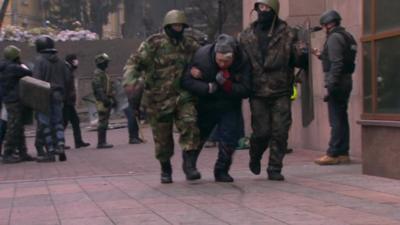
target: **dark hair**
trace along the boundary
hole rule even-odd
[[[72,63],[72,61],[77,59],[77,55],[75,54],[67,54],[65,58],[65,62],[66,61],[70,63]]]

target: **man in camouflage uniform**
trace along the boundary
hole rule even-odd
[[[172,10],[166,14],[163,25],[164,32],[153,35],[143,42],[136,53],[129,58],[124,70],[124,85],[128,91],[133,91],[135,85],[139,85],[143,80],[145,85],[144,98],[145,104],[147,108],[155,144],[156,157],[160,162],[162,171],[161,178],[162,183],[172,183],[172,170],[170,159],[174,153],[173,128],[174,122],[180,134],[180,144],[183,151],[183,170],[188,180],[200,179],[201,175],[196,168],[196,161],[198,156],[199,136],[199,131],[196,124],[196,111],[194,105],[194,98],[186,91],[182,90],[180,80],[184,70],[190,61],[194,53],[198,49],[198,44],[191,38],[183,35],[184,29],[188,27],[185,14],[181,11],[177,10]]]
[[[112,108],[115,104],[114,95],[111,78],[109,76],[106,72],[110,58],[107,54],[103,53],[96,56],[95,59],[96,68],[94,72],[94,78],[92,82],[92,87],[93,91],[96,101],[96,107],[98,114],[98,142],[97,149],[113,148],[113,145],[107,143],[106,139],[106,135],[110,113]]]
[[[278,17],[279,11],[279,0],[257,0],[254,5],[254,9],[258,15],[258,20],[253,23],[240,34],[240,44],[248,54],[252,65],[253,73],[253,95],[250,100],[252,116],[252,123],[253,133],[250,142],[250,161],[249,166],[251,171],[255,174],[260,174],[261,167],[260,162],[264,152],[269,146],[270,150],[269,164],[267,170],[269,180],[285,180],[281,172],[283,166],[282,162],[287,148],[288,132],[292,121],[291,116],[291,102],[290,97],[293,89],[294,75],[294,67],[299,65],[301,57],[305,59],[308,57],[302,57],[296,42],[295,34],[285,21],[283,21]]]
[[[3,100],[8,114],[7,128],[5,136],[5,145],[4,150],[3,163],[16,163],[22,161],[32,161],[33,159],[27,152],[26,142],[24,133],[23,114],[23,106],[19,99],[18,84],[20,79],[25,76],[31,76],[32,72],[25,66],[20,63],[20,49],[12,45],[9,45],[4,50],[4,56],[5,60],[0,64],[0,87],[4,92]],[[20,158],[16,158],[12,155],[18,150]]]

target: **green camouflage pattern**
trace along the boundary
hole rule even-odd
[[[97,68],[94,72],[94,78],[92,81],[92,87],[93,91],[96,101],[96,107],[98,114],[99,119],[98,126],[99,129],[107,129],[108,125],[108,120],[110,116],[110,112],[113,104],[114,104],[114,95],[113,84],[110,77],[106,72],[102,70]]]
[[[280,8],[280,4],[279,0],[256,0],[255,4],[253,5],[255,6],[260,3],[267,5],[273,9],[275,13],[279,15]]]
[[[158,160],[162,162],[168,161],[173,156],[174,152],[173,129],[174,124],[180,135],[179,139],[179,143],[182,150],[187,151],[198,149],[200,142],[200,133],[197,126],[197,112],[193,103],[178,101],[176,109],[174,112],[158,112],[156,108],[148,108],[149,121],[152,128],[153,137],[155,145],[155,155]]]
[[[185,37],[182,41],[178,43],[171,39],[164,33],[159,33],[150,37],[141,44],[136,54],[131,55],[124,69],[124,85],[140,85],[143,81],[145,89],[143,97],[145,105],[149,113],[156,147],[156,154],[158,159],[165,162],[173,153],[173,148],[172,129],[174,120],[181,135],[181,139],[180,143],[183,150],[194,150],[199,144],[198,136],[199,132],[196,123],[196,112],[194,108],[195,100],[187,91],[182,90],[180,83],[181,78],[185,68],[191,60],[193,55],[199,46],[195,40],[189,37]]]
[[[27,148],[26,147],[26,141],[24,132],[23,115],[23,106],[19,101],[14,103],[6,103],[6,108],[8,117],[7,118],[7,130],[5,135],[5,139],[4,152],[6,154],[14,153],[18,150],[23,153],[26,153]]]
[[[255,23],[243,31],[239,36],[240,44],[249,56],[253,71],[252,75],[253,79],[252,83],[253,87],[254,96],[261,97],[269,97],[286,95],[290,96],[292,92],[294,79],[294,67],[298,64],[300,53],[296,46],[297,46],[295,33],[293,31],[285,22],[281,21],[277,26],[269,42],[267,56],[265,60],[263,59],[255,32]],[[268,35],[267,30],[265,35]]]

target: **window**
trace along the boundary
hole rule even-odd
[[[400,120],[400,69],[397,68],[400,63],[400,13],[400,1],[386,0],[363,0],[363,13],[363,36],[362,40],[363,48],[363,52],[364,90],[364,110],[363,119],[388,120]]]

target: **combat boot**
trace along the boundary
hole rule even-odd
[[[165,162],[160,162],[161,166],[161,183],[165,184],[174,182],[172,180],[172,167],[170,162],[169,160]]]
[[[98,142],[97,149],[104,149],[111,148],[114,146],[112,145],[107,143],[106,140],[106,131],[108,130],[104,129],[99,129],[98,132]]]
[[[261,164],[260,160],[252,159],[250,159],[249,166],[250,170],[253,174],[258,175],[261,173]]]
[[[55,162],[56,160],[55,154],[55,150],[54,147],[50,147],[46,150],[48,151],[43,154],[45,155],[41,155],[37,157],[36,162],[41,163],[46,163]]]
[[[59,144],[56,149],[55,152],[56,155],[57,153],[59,161],[66,161],[67,159],[66,154],[64,148],[66,147],[62,144]]]
[[[4,154],[2,158],[2,163],[5,164],[13,164],[21,162],[20,158],[15,157],[12,155],[8,155]]]
[[[249,168],[252,173],[258,176],[261,172],[261,162],[262,156],[264,152],[268,146],[268,141],[264,138],[259,138],[251,137],[250,140],[250,146],[249,153],[250,157]]]
[[[196,180],[201,178],[201,174],[200,173],[197,169],[196,166],[198,154],[199,151],[195,150],[190,150],[192,151],[184,151],[182,152],[183,162],[182,167],[185,174],[187,180]]]
[[[285,179],[283,175],[281,173],[281,169],[276,168],[271,166],[270,165],[267,169],[268,178],[269,180],[278,181],[284,181]]]
[[[5,148],[4,150],[4,154],[2,160],[3,163],[6,164],[12,164],[21,162],[20,158],[14,156],[14,151],[11,149],[9,149]]]
[[[216,182],[234,182],[234,179],[229,175],[228,171],[221,169],[214,169],[214,177]]]

